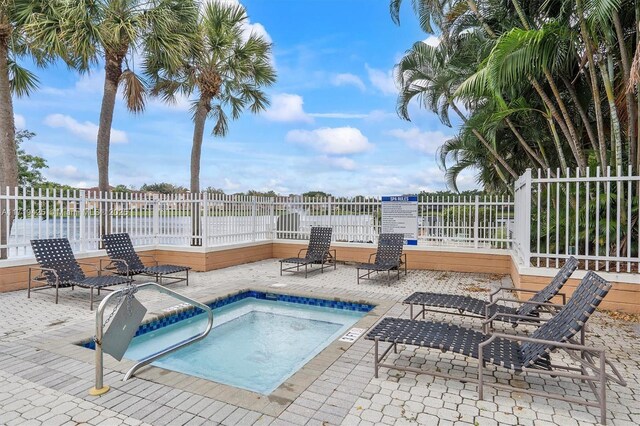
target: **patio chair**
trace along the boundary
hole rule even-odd
[[[566,295],[560,291],[569,278],[577,268],[578,260],[571,255],[556,275],[546,287],[539,291],[524,289],[516,289],[512,287],[501,287],[489,294],[489,301],[463,295],[423,292],[415,292],[404,300],[403,304],[410,306],[410,318],[415,319],[422,314],[423,319],[426,312],[432,312],[486,319],[491,317],[495,320],[511,323],[515,327],[521,323],[539,321],[539,316],[542,311],[553,313],[560,307],[566,303]],[[496,297],[502,290],[508,290],[534,294],[528,301],[521,301],[511,298],[504,298]],[[562,297],[562,305],[554,304],[549,302],[556,296]],[[517,307],[507,306],[496,302],[506,302],[521,305]],[[414,306],[420,306],[418,313],[414,315]],[[457,310],[458,312],[447,311],[447,309]]]
[[[110,286],[127,284],[132,282],[130,278],[114,275],[101,275],[101,271],[94,264],[83,262],[78,262],[75,258],[70,244],[67,238],[58,238],[54,239],[43,239],[31,240],[31,245],[36,259],[40,267],[29,267],[28,274],[28,299],[32,290],[36,291],[51,287],[56,289],[55,301],[57,305],[59,288],[69,287],[73,290],[75,286],[90,289],[90,309],[93,310],[94,288],[100,295],[100,290]],[[81,264],[94,268],[99,276],[87,277],[81,268]],[[47,283],[46,287],[31,288],[32,282]],[[33,276],[33,271],[38,271],[38,276]]]
[[[357,284],[359,284],[361,279],[370,279],[371,273],[387,272],[387,280],[390,284],[391,279],[390,275],[391,271],[397,271],[397,278],[399,281],[401,268],[404,266],[404,273],[407,274],[406,258],[406,254],[403,254],[404,234],[388,233],[381,233],[379,236],[377,251],[369,255],[369,259],[368,263],[361,263],[356,265],[357,273]],[[361,275],[360,272],[361,269],[367,271]],[[371,260],[374,255],[376,257],[372,263]]]
[[[165,277],[171,280],[168,284],[184,281],[186,282],[187,287],[190,267],[174,265],[160,265],[153,255],[143,253],[139,254],[135,252],[132,242],[128,233],[121,233],[117,234],[108,234],[103,236],[103,243],[109,259],[101,259],[100,263],[101,269],[112,270],[119,275],[130,276],[138,275],[142,274],[154,277],[156,282],[162,285],[162,279]],[[146,267],[139,257],[150,257],[155,265]],[[185,277],[174,276],[175,273],[185,272]]]
[[[601,408],[601,423],[606,421],[606,393],[607,379],[626,387],[625,382],[618,371],[606,358],[604,348],[592,348],[584,345],[585,323],[612,287],[609,283],[590,270],[585,276],[565,306],[553,317],[538,328],[529,336],[494,333],[490,335],[454,324],[396,318],[384,318],[364,337],[375,342],[374,350],[375,358],[374,363],[375,375],[377,379],[380,367],[402,370],[478,384],[479,399],[483,399],[484,386],[488,386],[501,390],[514,391],[547,398],[553,398]],[[477,380],[471,377],[451,376],[443,372],[383,363],[392,348],[397,354],[397,344],[402,344],[451,352],[478,359],[478,373]],[[576,382],[580,381],[587,382],[596,396],[596,402],[560,394],[554,394],[540,390],[522,388],[500,383],[485,383],[484,372],[487,363],[511,370],[517,374],[532,373],[572,379]],[[579,366],[552,364],[551,354],[562,349],[570,359],[576,362]],[[392,344],[379,356],[379,342],[386,342]],[[580,341],[574,338],[580,332]]]
[[[336,250],[330,250],[332,232],[332,228],[328,227],[311,227],[309,243],[307,248],[299,250],[297,257],[293,257],[280,260],[280,275],[285,271],[300,271],[300,267],[304,265],[305,278],[307,278],[308,272],[308,265],[319,264],[322,274],[326,263],[332,264],[336,269]],[[283,267],[284,263],[293,264],[295,266]],[[305,256],[301,258],[302,252],[305,252]]]

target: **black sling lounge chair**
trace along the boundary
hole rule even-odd
[[[130,278],[113,275],[101,275],[95,264],[79,262],[75,259],[70,243],[65,237],[55,239],[45,239],[31,240],[31,245],[36,259],[41,267],[29,267],[28,276],[28,299],[31,292],[54,286],[56,290],[55,304],[58,304],[58,288],[69,287],[73,288],[76,286],[90,289],[90,307],[92,311],[95,288],[99,295],[102,288],[110,286],[127,284],[132,282]],[[92,267],[97,271],[98,276],[92,277],[87,277],[81,268],[80,264]],[[48,286],[31,289],[31,282],[46,283]],[[39,272],[37,276],[33,276],[34,270]]]
[[[185,281],[188,287],[188,271],[192,268],[188,267],[175,265],[159,265],[154,256],[146,254],[137,254],[135,251],[129,235],[126,233],[104,235],[102,238],[109,260],[101,259],[101,269],[114,270],[118,275],[131,276],[142,274],[154,277],[156,282],[163,285],[162,278],[165,277],[171,280],[168,284]],[[153,258],[154,266],[146,267],[140,259],[140,256],[149,257]],[[173,275],[180,272],[186,272],[185,278]],[[103,265],[106,260],[107,264]]]
[[[312,227],[311,229],[308,247],[299,251],[297,257],[288,258],[280,260],[280,276],[285,271],[299,271],[301,266],[304,266],[305,278],[308,276],[308,265],[320,264],[320,270],[322,274],[326,263],[332,264],[336,269],[336,250],[330,250],[332,232],[332,228],[328,227]],[[294,264],[294,266],[283,268],[284,263]],[[301,257],[302,252],[305,252],[305,256]]]
[[[458,315],[486,319],[490,318],[494,320],[512,323],[514,327],[519,324],[538,320],[541,311],[555,312],[558,307],[566,304],[566,295],[559,292],[576,269],[579,262],[573,257],[569,257],[563,266],[547,286],[539,291],[523,289],[516,289],[512,287],[501,287],[489,295],[489,301],[462,295],[422,292],[415,292],[404,300],[403,304],[410,306],[410,318],[414,319],[421,315],[424,319],[426,312],[433,312]],[[519,301],[512,298],[502,298],[496,297],[502,290],[509,290],[520,292],[535,293],[528,301]],[[556,296],[561,296],[563,305],[557,305],[549,302]],[[506,301],[521,305],[517,307],[505,306],[496,302]],[[416,305],[422,307],[414,316],[414,309]],[[458,310],[452,312],[445,309]]]
[[[529,337],[496,333],[489,335],[453,324],[395,318],[384,318],[367,334],[366,339],[374,341],[374,365],[376,378],[380,367],[402,370],[478,384],[479,399],[483,398],[484,386],[562,400],[600,408],[602,424],[606,419],[606,393],[607,379],[626,387],[625,382],[618,371],[606,358],[604,348],[591,348],[584,345],[584,325],[608,292],[612,285],[592,272],[588,272],[574,292],[567,304],[553,317],[538,328]],[[397,352],[397,343],[454,352],[478,360],[478,378],[468,377],[456,377],[437,371],[382,363],[392,348]],[[492,364],[511,370],[517,374],[530,373],[567,378],[587,382],[596,396],[596,402],[532,389],[524,389],[499,383],[484,383],[484,372],[487,364]],[[558,365],[551,363],[551,353],[562,349],[578,366]],[[379,342],[392,343],[379,357]],[[575,339],[580,332],[580,342]],[[607,365],[611,373],[606,370]]]
[[[406,254],[403,254],[404,234],[382,233],[379,236],[377,251],[369,256],[369,262],[356,265],[357,271],[357,282],[359,285],[360,279],[370,279],[371,273],[387,272],[387,281],[390,283],[391,276],[390,275],[391,271],[396,271],[398,281],[400,277],[400,270],[404,265],[405,276],[407,272],[406,259]],[[360,271],[361,269],[366,271],[361,276]],[[376,256],[373,262],[370,261],[373,256]]]

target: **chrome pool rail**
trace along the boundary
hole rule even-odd
[[[198,341],[206,337],[212,328],[213,324],[213,313],[211,308],[206,305],[160,285],[154,282],[148,282],[136,286],[138,291],[145,289],[154,289],[159,292],[201,309],[207,313],[208,319],[206,327],[202,332],[175,344],[161,351],[155,353],[139,361],[127,371],[122,381],[127,380],[139,369],[159,358]],[[127,290],[123,288],[114,291],[105,297],[101,302],[96,312],[95,358],[95,387],[88,392],[92,395],[100,395],[105,393],[109,390],[109,386],[104,386],[103,379],[103,357],[102,342],[104,325],[103,320],[105,308],[113,297],[117,297]]]

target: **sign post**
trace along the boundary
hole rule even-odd
[[[400,233],[404,234],[405,242],[408,245],[417,245],[418,231],[418,195],[405,195],[401,196],[382,196],[382,233]]]

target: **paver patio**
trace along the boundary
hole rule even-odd
[[[152,367],[147,368],[127,382],[122,382],[122,368],[105,354],[105,383],[113,388],[107,394],[97,397],[87,395],[94,378],[93,352],[70,344],[77,336],[93,336],[95,314],[87,309],[88,291],[62,289],[60,304],[54,305],[52,291],[41,291],[26,299],[26,291],[0,294],[0,424],[20,424],[188,425],[209,424],[337,425],[408,424],[447,425],[451,424],[506,425],[586,425],[596,423],[599,409],[511,392],[490,390],[480,402],[474,385],[382,368],[379,379],[373,377],[373,343],[362,338],[353,343],[335,343],[309,363],[304,372],[267,397]],[[459,292],[480,297],[487,296],[482,290],[510,284],[509,277],[430,271],[413,271],[390,286],[372,280],[356,286],[356,270],[341,264],[337,269],[309,275],[308,279],[298,275],[279,276],[278,260],[269,260],[203,273],[192,273],[188,288],[182,283],[170,287],[202,302],[244,289],[266,289],[277,292],[313,294],[319,297],[374,301],[379,305],[378,314],[408,317],[407,309],[399,302],[413,291]],[[614,362],[628,383],[626,388],[611,383],[607,391],[609,424],[618,425],[640,425],[640,326],[614,319],[598,312],[590,321],[587,344],[607,347],[607,357]],[[425,366],[453,373],[475,375],[475,361],[460,356],[410,347],[402,347],[388,359],[398,365]],[[520,386],[578,395],[592,395],[588,385],[562,379],[527,377],[526,382],[499,368],[492,372],[497,380]],[[177,301],[146,291],[138,296],[154,315],[174,305]],[[427,318],[479,326],[474,320],[429,314]],[[523,332],[525,328],[503,328],[505,332]],[[371,325],[377,316],[367,319]]]

